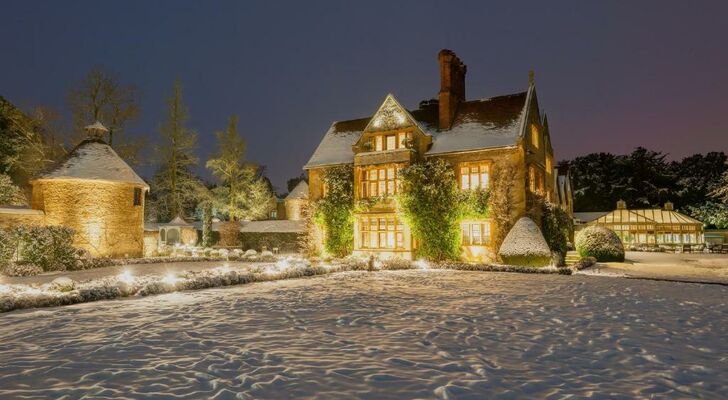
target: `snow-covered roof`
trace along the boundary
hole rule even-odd
[[[516,145],[524,130],[528,101],[533,93],[533,85],[528,91],[514,94],[464,102],[459,105],[452,127],[448,130],[441,131],[437,128],[438,114],[438,107],[432,105],[409,112],[424,133],[433,137],[433,143],[426,155],[504,147]],[[354,155],[352,147],[358,140],[369,123],[371,118],[362,118],[353,120],[334,122],[324,136],[321,142],[304,168],[310,168],[331,165],[353,163]]]
[[[80,143],[67,157],[64,161],[47,172],[40,175],[37,179],[75,179],[94,180],[131,183],[149,189],[145,181],[139,177],[131,167],[119,157],[117,153],[107,144],[103,140],[95,138],[89,138]]]
[[[302,180],[296,186],[286,197],[285,200],[300,199],[304,199],[308,198],[309,188],[307,182]]]
[[[265,220],[263,221],[249,221],[244,223],[240,231],[245,232],[266,233],[264,232],[279,233],[299,233],[304,231],[304,221],[288,220]]]
[[[168,227],[194,227],[194,225],[186,221],[179,215],[169,222],[165,224],[159,224],[159,226]]]

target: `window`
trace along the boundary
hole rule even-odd
[[[277,211],[271,211],[270,214],[270,218],[273,219],[277,219]]]
[[[407,132],[399,132],[399,133],[383,135],[377,135],[371,138],[372,143],[371,146],[375,151],[386,151],[390,150],[403,149],[408,147],[408,144],[411,140],[411,133]]]
[[[528,170],[529,174],[529,188],[531,192],[535,192],[536,190],[536,171],[534,167],[533,166],[529,166]]]
[[[531,124],[531,143],[534,148],[539,148],[540,144],[540,137],[538,129],[535,124]]]
[[[489,163],[485,162],[481,162],[479,163],[466,163],[461,165],[460,170],[460,185],[461,189],[465,190],[481,188],[485,190],[488,186],[489,180]]]
[[[360,220],[360,229],[362,248],[375,249],[385,249],[404,248],[404,243],[403,224],[399,219],[393,216],[388,216],[384,217],[362,217]]]
[[[553,173],[553,163],[552,158],[551,156],[547,156],[545,162],[546,169],[546,173],[550,175],[551,174]]]
[[[378,167],[363,169],[361,173],[361,198],[378,197],[385,197],[393,195],[397,193],[400,185],[399,174],[401,167],[390,166],[386,167]]]
[[[466,222],[461,224],[462,236],[462,244],[466,246],[471,245],[485,245],[491,242],[491,227],[490,222]]]
[[[397,148],[397,136],[395,135],[387,135],[386,138],[386,149],[388,150],[392,150]]]
[[[142,189],[140,188],[134,188],[133,203],[134,206],[141,206],[142,202]]]

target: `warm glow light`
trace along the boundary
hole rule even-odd
[[[131,284],[133,283],[135,278],[132,275],[130,271],[126,270],[117,276],[118,280],[122,282],[127,284]]]
[[[430,266],[428,262],[423,259],[419,259],[414,262],[415,266],[419,269],[424,270],[430,269]]]
[[[276,262],[276,267],[279,269],[286,269],[290,268],[290,263],[288,259],[282,259]]]
[[[223,266],[216,268],[216,270],[222,273],[227,273],[231,271],[231,270],[230,266],[226,263],[227,264],[223,264]]]
[[[162,282],[166,284],[173,285],[177,283],[179,279],[172,273],[167,273],[162,280]]]
[[[382,261],[376,260],[373,264],[374,269],[382,269],[383,265]]]
[[[0,293],[6,293],[10,292],[10,288],[8,286],[4,285],[0,285]]]

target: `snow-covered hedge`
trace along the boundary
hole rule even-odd
[[[34,264],[26,263],[8,263],[2,270],[3,274],[14,277],[23,276],[32,276],[37,275],[43,272],[43,269]]]
[[[615,232],[605,227],[593,225],[595,226],[589,226],[581,230],[577,235],[575,242],[577,252],[583,257],[594,257],[598,261],[603,262],[616,261],[620,262],[624,261],[625,255],[623,244]]]
[[[521,217],[511,229],[505,238],[499,250],[499,255],[505,264],[519,266],[525,266],[540,267],[549,265],[551,261],[551,253],[550,249],[537,225],[529,217]]]

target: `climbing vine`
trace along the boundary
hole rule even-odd
[[[342,257],[348,255],[352,252],[354,239],[353,224],[354,199],[353,188],[353,169],[350,165],[332,167],[326,170],[323,175],[323,182],[326,188],[326,195],[315,204],[315,221],[324,229],[324,248],[331,256]]]
[[[419,242],[418,255],[432,261],[453,260],[458,259],[460,255],[461,234],[459,223],[464,213],[462,198],[457,187],[454,171],[449,164],[442,160],[437,159],[412,164],[402,169],[401,174],[402,187],[397,199],[398,208],[404,219],[411,228],[413,235]]]

